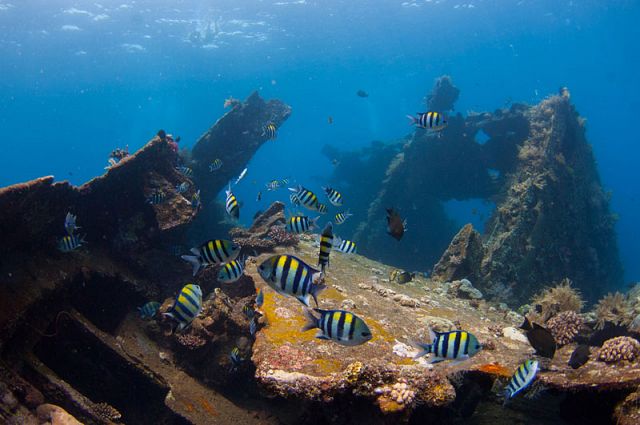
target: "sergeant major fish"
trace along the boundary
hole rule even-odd
[[[535,378],[539,370],[539,362],[536,360],[527,360],[517,368],[505,390],[505,402],[530,385]]]
[[[319,202],[316,203],[316,208],[318,212],[322,214],[326,214],[327,210],[327,206],[326,205]]]
[[[185,193],[189,188],[190,187],[189,183],[185,182],[182,182],[182,183],[176,186],[176,191],[181,194]]]
[[[333,241],[334,239],[332,229],[332,224],[330,221],[324,228],[320,237],[320,245],[318,265],[320,266],[323,273],[324,273],[325,269],[329,264],[329,258],[331,250],[333,246]]]
[[[210,240],[200,245],[202,246],[192,248],[191,251],[194,255],[182,255],[181,258],[186,261],[192,264],[193,268],[193,276],[195,276],[200,269],[200,268],[211,265],[225,263],[236,259],[240,251],[241,247],[228,240]]]
[[[239,219],[240,207],[236,197],[232,192],[230,185],[226,192],[226,210],[229,215],[235,219]]]
[[[288,219],[286,228],[289,232],[297,234],[303,233],[316,228],[319,217],[312,219],[306,216],[293,216]]]
[[[189,326],[195,317],[197,317],[202,308],[202,291],[199,285],[191,284],[186,284],[177,296],[172,307],[165,313],[163,315],[176,321],[178,324],[176,331],[180,331]]]
[[[322,187],[325,192],[331,204],[335,206],[342,206],[343,202],[343,198],[341,194],[336,190],[330,187]]]
[[[84,236],[74,235],[68,235],[61,238],[58,242],[58,249],[62,252],[67,253],[75,250],[80,247],[85,243]]]
[[[163,191],[159,190],[156,190],[151,193],[151,195],[147,198],[146,202],[149,204],[154,205],[158,205],[163,203],[166,199],[166,195]]]
[[[240,259],[233,260],[223,265],[218,274],[218,281],[225,283],[232,283],[236,281],[243,275],[244,271],[246,258],[244,256]]]
[[[300,204],[301,204],[306,208],[311,210],[316,209],[316,205],[318,201],[317,197],[314,193],[300,185],[295,188],[289,188],[290,191],[294,192]]]
[[[209,171],[212,172],[216,171],[222,168],[223,164],[222,160],[218,158],[216,158],[209,166]]]
[[[446,360],[454,360],[458,362],[468,359],[478,353],[482,348],[476,337],[472,334],[468,332],[459,330],[441,333],[429,330],[431,343],[415,343],[423,350],[414,357],[417,358],[432,353],[434,356],[429,363],[437,363]]]
[[[321,276],[321,272],[311,267],[295,256],[289,255],[275,255],[270,257],[258,266],[258,272],[270,287],[280,294],[293,296],[306,306],[309,306],[309,297],[313,297],[317,306],[317,295],[326,288],[323,284],[317,283]]]
[[[306,320],[306,324],[302,329],[303,332],[315,328],[320,329],[315,338],[326,340],[331,340],[346,346],[353,346],[362,344],[368,341],[372,338],[372,333],[364,321],[360,318],[352,313],[341,310],[327,310],[315,309],[314,311],[320,314],[319,318],[314,315],[309,309],[305,308],[304,312]]]
[[[142,306],[137,308],[142,319],[150,319],[154,317],[157,313],[160,307],[161,306],[159,302],[151,301],[146,303]]]
[[[72,213],[68,212],[65,218],[65,221],[64,226],[66,231],[69,236],[72,236],[77,229],[80,229],[80,227],[76,225],[76,216],[71,214]]]
[[[193,177],[193,169],[185,166],[180,166],[175,169],[186,177],[190,178]]]
[[[234,347],[231,352],[230,355],[230,359],[231,363],[230,367],[229,372],[230,373],[236,370],[240,365],[242,361],[242,359],[240,356],[240,352],[238,347]]]
[[[262,290],[263,289],[260,289],[257,295],[255,303],[257,308],[260,309],[264,303],[264,294]]]
[[[277,137],[277,129],[276,125],[270,122],[262,129],[262,136],[266,136],[268,141],[269,140],[275,140]]]
[[[353,215],[353,213],[352,215],[348,209],[346,212],[341,212],[336,214],[335,217],[336,224],[338,224],[339,225],[344,223],[347,219]]]
[[[190,202],[193,209],[198,209],[201,204],[200,195],[200,190],[197,190],[192,196]]]
[[[410,119],[410,124],[414,124],[418,127],[425,129],[436,131],[439,131],[443,129],[447,126],[447,121],[443,115],[437,112],[430,111],[422,113],[418,112],[416,117],[408,115],[406,117]]]
[[[337,237],[336,236],[336,240],[334,242],[334,248],[338,251],[344,253],[350,254],[352,253],[356,253],[356,245],[354,242],[347,240],[342,240],[341,238]]]

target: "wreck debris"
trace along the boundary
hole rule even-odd
[[[640,356],[640,343],[636,339],[629,337],[623,336],[621,337],[617,337],[606,341],[600,349],[598,355],[599,360],[609,363],[614,363],[622,360],[629,361],[633,361]]]
[[[251,227],[249,229],[238,227],[231,229],[229,233],[235,243],[241,245],[246,252],[256,251],[256,253],[271,252],[277,245],[293,246],[297,244],[299,239],[296,235],[288,233],[284,229],[285,221],[284,208],[284,204],[280,202],[274,202],[268,209],[256,217]]]
[[[474,280],[479,278],[479,272],[482,259],[484,255],[484,250],[482,243],[481,235],[475,230],[471,224],[466,224],[456,235],[451,242],[449,246],[442,255],[440,259],[433,268],[432,278],[439,281],[448,282],[454,280],[465,278]]]

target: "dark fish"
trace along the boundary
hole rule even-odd
[[[328,222],[324,228],[320,237],[320,247],[318,265],[321,266],[321,270],[324,274],[325,269],[329,264],[329,258],[331,250],[333,246],[333,242],[334,238],[332,230],[332,223]]]
[[[162,129],[161,129],[157,132],[157,136],[162,140],[164,140],[166,137],[166,132]]]
[[[333,118],[334,117],[330,116],[328,118],[328,124],[333,124]]]
[[[527,338],[532,346],[536,351],[536,354],[545,357],[552,359],[554,356],[556,349],[556,343],[550,331],[536,323],[531,323],[525,316],[524,322],[520,328],[524,330]]]
[[[406,228],[406,220],[403,221],[397,211],[392,208],[386,209],[387,213],[387,233],[397,240],[401,240],[405,232]]]
[[[400,284],[404,284],[409,282],[415,277],[415,273],[411,273],[406,271],[395,269],[394,269],[390,271],[389,280],[393,282],[394,281]]]
[[[588,345],[593,346],[601,346],[606,340],[621,336],[631,336],[631,334],[628,330],[626,326],[615,325],[615,324],[609,322],[605,322],[603,329],[597,331],[592,334],[591,335],[588,340]],[[579,343],[582,343],[581,338],[577,338]]]
[[[256,202],[260,202],[261,200],[262,195],[261,191],[259,191],[256,198]]]
[[[572,369],[576,369],[580,367],[586,363],[589,359],[590,349],[588,345],[579,345],[572,353],[568,364]]]
[[[364,98],[370,97],[369,96],[369,94],[365,91],[360,89],[356,92],[357,96]]]

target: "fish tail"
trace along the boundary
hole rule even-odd
[[[298,185],[294,188],[288,188],[288,190],[292,191],[290,192],[298,193],[302,190],[302,186],[300,185]]]
[[[312,296],[315,302],[316,306],[318,306],[318,302],[317,297],[321,292],[327,288],[327,286],[321,283],[316,283],[318,284],[312,284],[311,287],[309,294]]]
[[[413,125],[417,123],[418,121],[419,120],[415,117],[410,115],[406,115],[406,116],[409,120],[409,125]]]
[[[303,308],[303,311],[306,322],[301,331],[304,332],[319,327],[319,322],[318,318],[313,315],[311,311],[307,308]]]
[[[310,230],[317,228],[318,228],[318,223],[317,223],[320,217],[320,216],[310,220],[309,227]]]
[[[420,350],[414,357],[414,359],[417,358],[424,356],[431,353],[432,351],[432,345],[426,343],[414,342],[414,346],[415,344]]]
[[[202,261],[201,263],[200,257],[196,256],[186,255],[182,255],[181,258],[186,261],[192,264],[193,268],[193,276],[195,276],[198,272],[202,266]]]

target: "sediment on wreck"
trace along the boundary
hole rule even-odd
[[[569,277],[590,301],[621,283],[622,273],[614,228],[615,219],[609,208],[609,196],[602,187],[592,152],[585,136],[584,120],[578,116],[565,91],[563,96],[553,96],[532,107],[520,104],[490,112],[449,115],[447,128],[439,133],[417,129],[407,140],[386,144],[380,143],[355,170],[386,170],[383,179],[367,179],[368,185],[359,184],[359,174],[339,165],[331,178],[332,185],[348,187],[350,200],[364,212],[342,226],[358,243],[359,251],[369,257],[410,270],[433,270],[434,278],[446,281],[452,278],[473,278],[473,284],[491,297],[524,303],[542,285]],[[457,228],[445,212],[444,203],[451,200],[479,199],[495,203],[496,207],[479,241],[477,235]],[[445,112],[452,108],[459,92],[447,76],[436,81],[427,109]],[[386,233],[385,208],[395,207],[408,222],[408,230],[395,249],[382,248],[393,242]],[[326,147],[325,152],[330,158],[351,158],[353,154]],[[469,252],[460,253],[461,246],[472,242]],[[472,237],[472,241],[462,241],[460,237]],[[395,150],[393,157],[383,153]],[[487,139],[480,142],[479,134]]]

